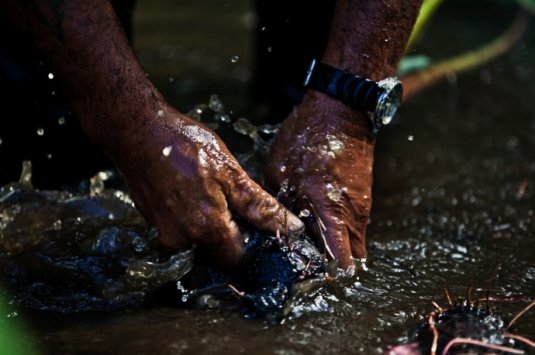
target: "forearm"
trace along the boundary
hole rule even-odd
[[[420,7],[421,0],[337,0],[330,35],[322,61],[327,64],[354,74],[377,81],[395,75],[398,63],[402,56]],[[372,146],[376,136],[371,133],[369,119],[366,114],[358,112],[341,102],[318,92],[312,90],[307,94],[311,100],[320,102],[321,109],[325,112],[330,112],[329,123],[336,130],[343,130],[367,140]]]
[[[7,11],[18,28],[29,39],[38,54],[62,84],[87,134],[104,149],[110,153],[112,142],[117,139],[116,132],[123,132],[142,124],[139,113],[142,105],[156,104],[163,101],[160,95],[147,78],[133,52],[109,2],[105,0],[71,0],[67,1],[49,0],[0,0],[0,7]]]
[[[406,44],[419,11],[421,0],[337,0],[330,36],[323,59],[326,63],[358,75],[364,76],[372,80],[380,80],[385,77],[394,75],[399,61],[404,52]]]

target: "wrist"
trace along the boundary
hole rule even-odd
[[[364,140],[372,144],[375,142],[375,135],[372,131],[369,118],[366,114],[358,111],[338,100],[333,98],[326,94],[309,88],[306,93],[301,104],[299,105],[298,110],[301,108],[307,112],[303,115],[297,115],[297,120],[304,120],[307,126],[326,126],[327,131],[338,132],[342,132],[347,135]]]
[[[141,145],[145,145],[145,138],[162,123],[170,108],[161,95],[152,85],[143,87],[137,87],[133,90],[126,92],[126,90],[116,93],[114,99],[96,98],[90,95],[73,102],[76,113],[85,132],[92,141],[109,155],[114,162],[118,156],[123,156],[128,149],[135,149]]]

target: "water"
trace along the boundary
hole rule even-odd
[[[3,321],[15,312],[29,323],[36,344],[48,353],[134,353],[138,354],[235,353],[283,354],[322,353],[382,353],[389,345],[405,341],[413,328],[433,309],[432,300],[445,306],[444,287],[457,297],[465,297],[471,285],[475,296],[516,297],[525,302],[498,304],[497,312],[508,320],[525,306],[528,299],[535,299],[535,265],[534,240],[535,132],[533,100],[535,85],[533,69],[535,34],[532,28],[522,43],[504,57],[480,70],[458,75],[455,82],[445,82],[421,94],[401,109],[399,120],[379,133],[375,165],[374,204],[368,234],[368,260],[355,279],[331,281],[310,289],[306,296],[294,299],[282,324],[274,325],[262,321],[245,319],[237,312],[156,307],[122,307],[117,311],[66,315],[25,311],[15,304],[8,305]],[[21,232],[13,235],[31,235],[21,241],[23,248],[55,236],[62,244],[78,233],[77,242],[89,235],[101,244],[82,245],[113,255],[114,248],[125,242],[144,268],[159,260],[151,252],[151,235],[124,194],[108,196],[112,203],[113,219],[107,212],[97,215],[97,225],[87,218],[79,220],[80,212],[58,222],[51,211],[46,212],[47,202],[36,205],[44,211],[20,222]],[[496,35],[512,16],[490,11],[487,18],[471,7],[461,14],[449,8],[437,17],[427,36],[416,49],[437,57],[449,55]],[[236,108],[236,92],[245,92],[244,86],[235,90],[205,92],[188,102],[206,102],[211,93],[217,92],[225,104]],[[522,318],[515,332],[535,338],[535,317],[533,310]],[[230,48],[219,57],[222,63],[248,65],[247,55]],[[130,292],[144,291],[146,281],[126,283]],[[210,63],[212,52],[206,50],[200,54],[203,63]],[[16,240],[7,246],[14,252],[22,250]],[[155,74],[156,80],[168,82],[169,74]],[[238,85],[238,79],[225,77],[223,81]],[[237,64],[227,60],[237,53],[240,59]],[[184,97],[198,93],[200,89],[195,86]],[[2,211],[3,220],[16,211]],[[73,196],[49,196],[55,201]],[[226,16],[240,6],[233,4]],[[173,73],[175,84],[183,79]],[[94,186],[97,194],[106,191]],[[120,234],[125,228],[132,233]],[[93,282],[105,288],[108,284]]]

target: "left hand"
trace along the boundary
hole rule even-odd
[[[295,195],[290,196],[298,209],[307,209],[316,216],[308,221],[307,227],[320,239],[324,239],[334,258],[339,261],[339,267],[351,272],[354,268],[353,258],[366,258],[365,234],[371,209],[371,197],[373,154],[375,139],[366,116],[323,94],[309,90],[301,104],[297,106],[284,122],[275,143],[272,145],[266,173],[266,181],[276,192],[286,179],[289,187],[293,186]]]

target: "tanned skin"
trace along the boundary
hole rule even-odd
[[[289,186],[294,186],[299,208],[314,209],[321,223],[314,222],[309,228],[319,234],[323,232],[329,248],[343,269],[349,270],[353,268],[352,257],[361,259],[366,257],[366,242],[365,235],[371,209],[371,199],[373,155],[376,137],[371,131],[369,118],[346,105],[317,91],[309,89],[303,100],[285,120],[276,141],[272,146],[270,163],[266,172],[268,183],[277,187],[282,181],[287,181]],[[337,0],[330,36],[322,62],[354,74],[376,80],[395,75],[398,63],[403,53],[421,4],[421,0]],[[325,230],[320,232],[321,224],[325,225]]]
[[[200,243],[224,264],[236,265],[243,251],[243,240],[232,213],[237,214],[259,228],[273,232],[297,231],[303,228],[303,223],[248,177],[217,135],[206,127],[171,107],[148,79],[131,48],[108,0],[0,0],[0,11],[6,11],[63,85],[87,135],[110,156],[124,177],[137,207],[148,221],[158,227],[160,244],[178,250]],[[343,268],[350,270],[353,266],[351,256],[362,258],[366,255],[365,232],[371,205],[371,184],[374,138],[365,116],[320,93],[310,90],[303,101],[285,121],[277,142],[274,146],[268,170],[268,180],[276,187],[286,179],[297,188],[298,196],[307,196],[325,225],[328,244]],[[419,0],[338,0],[331,35],[323,61],[336,67],[374,79],[380,79],[393,74],[409,35],[419,7]],[[334,139],[341,141],[343,148],[333,155],[321,155],[308,148],[321,147]],[[342,190],[341,198],[336,201],[327,197],[326,191],[332,187]]]

